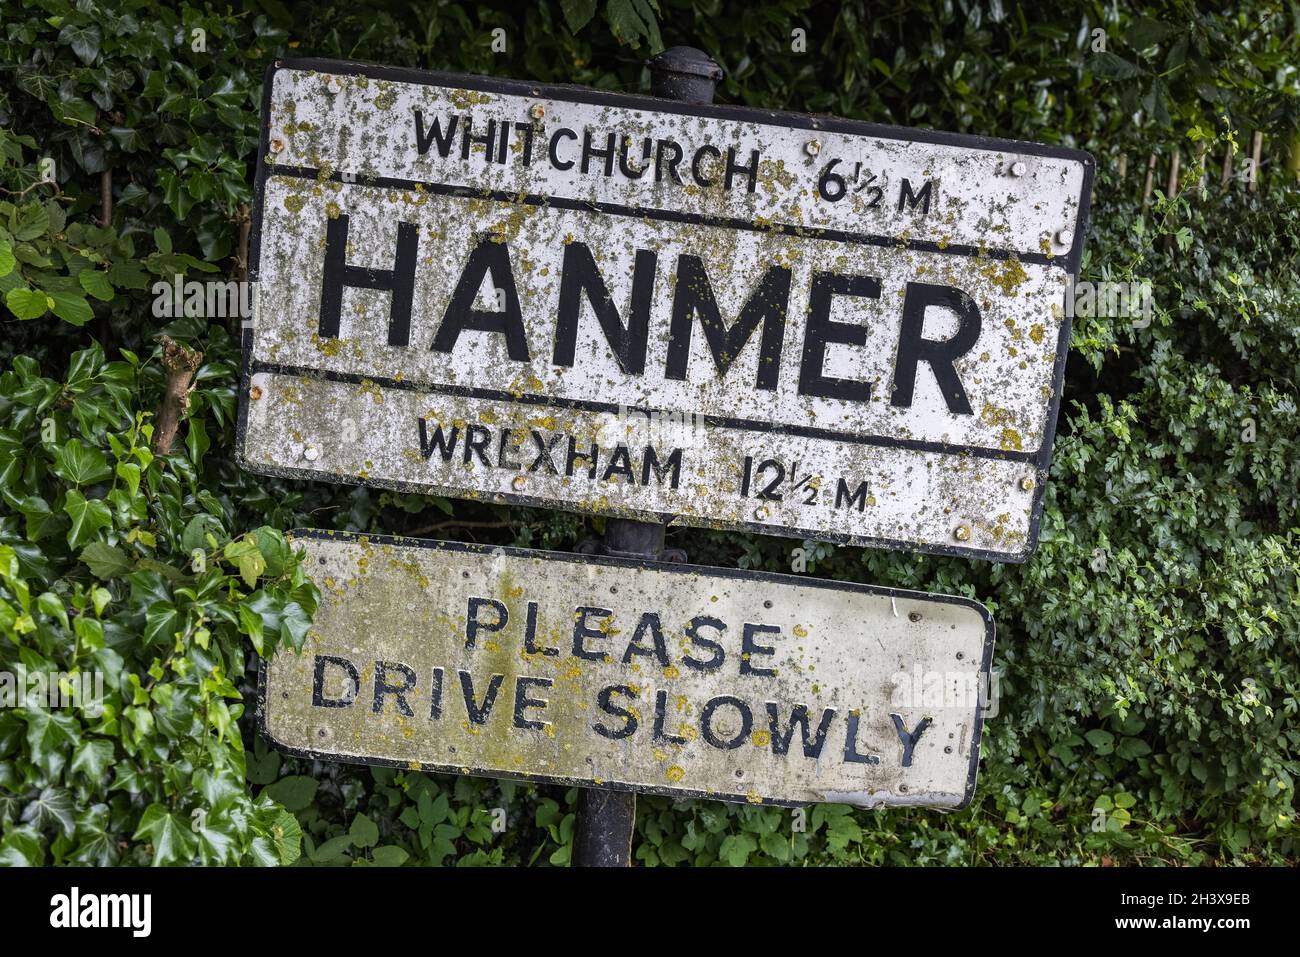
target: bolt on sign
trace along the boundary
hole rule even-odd
[[[246,333],[240,429],[243,461],[255,471],[637,518],[1011,561],[1024,560],[1035,545],[1069,338],[1064,294],[1080,263],[1094,163],[1087,153],[1060,148],[733,107],[686,104],[592,90],[301,59],[277,63],[266,82],[252,261],[257,284],[254,323]]]
[[[964,807],[973,796],[994,630],[989,612],[974,600],[777,574],[335,532],[296,531],[323,599],[301,655],[282,650],[263,666],[259,710],[263,731],[278,748],[312,758],[771,804],[833,803]]]

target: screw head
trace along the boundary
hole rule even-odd
[[[539,103],[532,106],[529,111],[531,117],[535,120],[541,120],[545,115],[545,107]]]
[[[1032,491],[1035,486],[1035,482],[1034,478],[1028,476],[1021,479],[1020,483],[1020,487],[1024,492]]]
[[[1064,228],[1057,231],[1055,235],[1055,240],[1057,244],[1068,247],[1073,244],[1073,234],[1071,230]]]
[[[807,142],[805,146],[805,152],[810,156],[816,156],[820,153],[821,147],[820,141],[814,139]]]
[[[954,534],[955,538],[960,541],[968,541],[971,536],[971,528],[967,525],[964,524],[959,526],[955,529]]]
[[[766,506],[759,506],[753,513],[755,519],[762,520],[768,516],[768,510]]]
[[[921,621],[923,615],[919,612],[914,611],[908,614],[908,620],[914,623]]]
[[[523,476],[518,476],[513,479],[511,484],[513,489],[517,491],[520,491],[524,489],[526,485],[526,478]]]
[[[279,154],[285,149],[286,143],[281,137],[273,137],[270,142],[270,149],[272,153]]]
[[[253,385],[250,389],[250,396],[252,400],[260,400],[263,395],[263,389],[258,385]]]
[[[319,456],[319,450],[314,446],[308,446],[304,448],[302,455],[308,461],[315,461]]]
[[[344,80],[341,76],[332,75],[327,78],[325,82],[325,88],[326,92],[332,95],[336,95],[342,91],[344,87]]]
[[[1023,176],[1027,170],[1026,163],[1019,161],[1012,163],[1010,169],[1011,175],[1017,177]]]

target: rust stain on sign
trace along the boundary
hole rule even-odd
[[[1022,561],[1034,547],[1069,335],[1064,289],[1080,260],[1093,160],[1079,151],[736,108],[686,105],[586,90],[312,61],[281,63],[267,77],[254,249],[255,319],[247,333],[241,415],[242,459],[254,471],[923,551]]]
[[[963,808],[973,794],[994,626],[986,609],[973,600],[774,574],[340,533],[294,531],[324,598],[301,655],[283,649],[265,666],[259,702],[263,729],[275,746],[326,759],[764,803],[795,804],[829,801],[867,806],[904,805]]]

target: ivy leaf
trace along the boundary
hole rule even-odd
[[[75,751],[70,767],[71,772],[84,774],[92,785],[98,785],[103,781],[114,756],[114,747],[112,742],[104,739],[85,740]]]
[[[127,555],[118,548],[101,541],[93,541],[82,550],[80,558],[97,578],[106,581],[125,575],[130,571],[130,563]]]
[[[43,763],[50,754],[65,754],[79,742],[79,724],[73,716],[60,712],[51,712],[36,708],[26,709],[23,716],[28,726],[26,738],[34,759]]]
[[[112,523],[111,511],[106,503],[99,499],[87,500],[78,490],[70,489],[66,494],[64,510],[72,520],[72,524],[67,535],[68,544],[74,549],[78,549],[91,540],[100,529],[111,527]]]
[[[236,564],[245,583],[251,588],[255,586],[258,578],[266,568],[266,562],[257,545],[256,540],[251,534],[225,545],[222,556],[228,561]]]
[[[206,537],[209,532],[219,539],[225,536],[220,521],[217,517],[207,512],[200,512],[188,521],[182,535],[182,546],[188,553],[197,548],[203,548],[206,543]]]
[[[179,863],[191,863],[196,850],[196,839],[189,825],[170,813],[163,805],[155,803],[146,809],[133,836],[134,840],[147,839],[154,847],[152,866],[162,866]]]
[[[45,787],[40,793],[37,798],[28,803],[22,812],[21,821],[42,830],[55,825],[67,836],[71,836],[75,827],[75,808],[70,792],[63,788]]]
[[[291,550],[282,533],[275,529],[268,526],[261,526],[254,533],[258,549],[265,561],[265,575],[272,577],[278,577],[283,574],[291,558]]]
[[[38,541],[56,529],[62,518],[53,512],[46,501],[38,496],[29,496],[20,501],[17,505],[18,510],[25,516],[26,533],[27,539],[33,542]]]
[[[98,54],[102,37],[99,27],[95,25],[83,26],[66,24],[59,33],[59,41],[66,45],[70,45],[74,53],[84,64],[89,65],[93,63]]]
[[[296,653],[301,651],[310,628],[311,622],[302,606],[296,602],[292,601],[286,603],[283,609],[280,623],[281,629],[281,638],[289,644]]]
[[[1106,51],[1093,55],[1089,61],[1090,67],[1095,74],[1103,79],[1120,80],[1130,79],[1139,75],[1143,72],[1139,66],[1110,52]]]
[[[30,827],[15,828],[0,841],[0,866],[13,867],[38,867],[43,865],[45,861],[43,843],[38,833]]]
[[[6,238],[0,236],[0,277],[8,275],[16,267],[16,261],[11,244]]]
[[[147,645],[162,644],[167,644],[174,640],[175,634],[179,630],[180,615],[175,606],[167,602],[156,602],[148,607],[146,614],[146,623],[144,635],[144,640]]]
[[[202,419],[193,417],[188,420],[188,427],[185,442],[191,461],[197,466],[201,465],[203,456],[210,446],[210,441],[206,433],[206,428]]]
[[[106,456],[100,449],[83,445],[79,439],[72,438],[58,450],[53,470],[61,477],[79,486],[91,485],[108,479],[112,474]]]

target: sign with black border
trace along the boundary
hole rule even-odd
[[[1087,153],[1048,146],[742,108],[688,104],[594,90],[317,60],[284,60],[271,67],[265,85],[250,269],[256,284],[254,320],[245,331],[239,425],[240,461],[253,471],[641,519],[1008,561],[1024,561],[1036,544],[1070,332],[1064,296],[1081,260],[1094,165]]]

